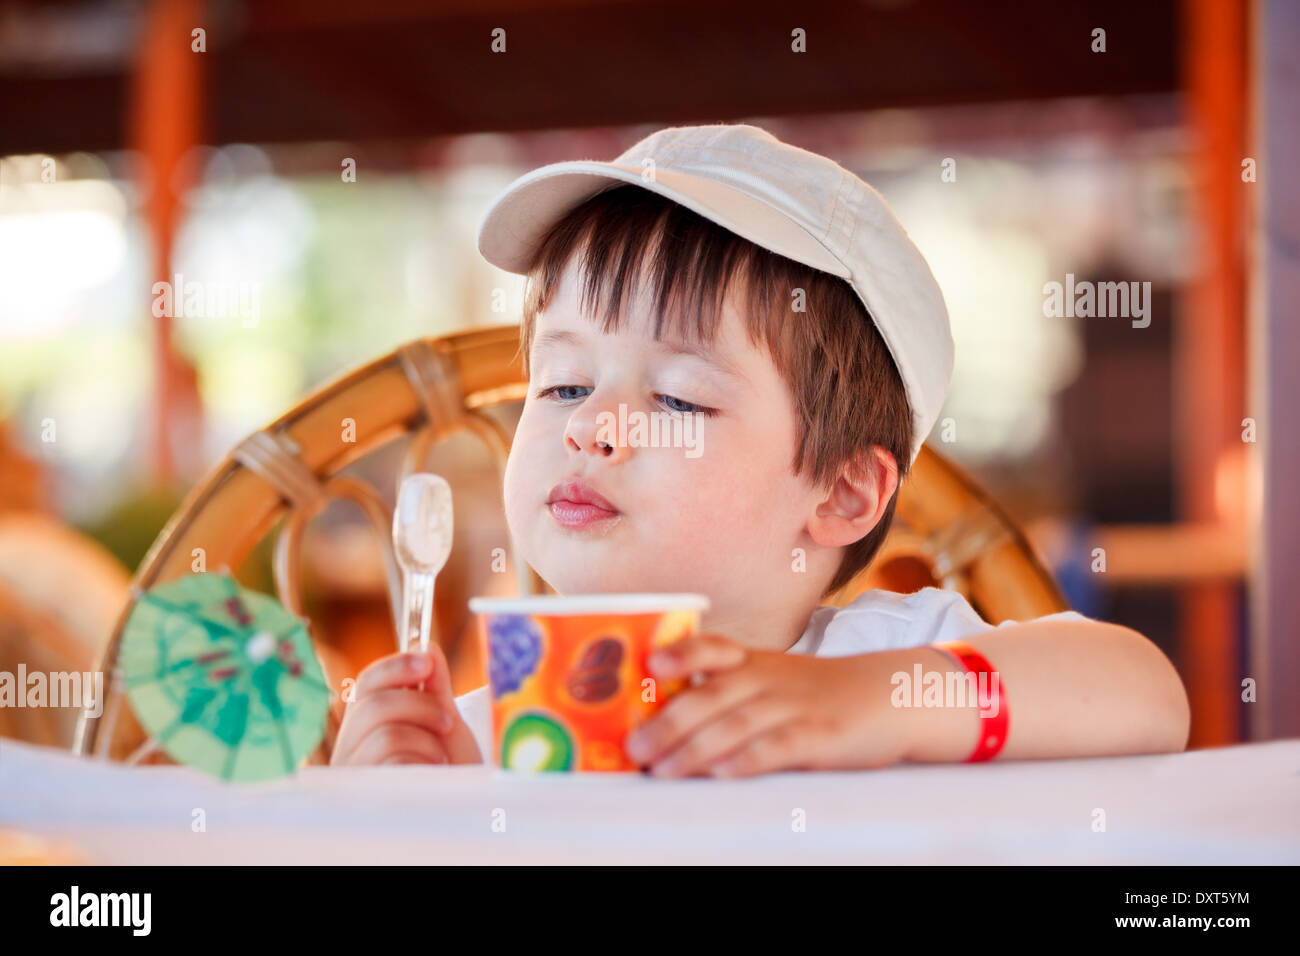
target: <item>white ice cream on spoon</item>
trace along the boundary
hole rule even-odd
[[[430,473],[416,473],[406,477],[401,484],[393,518],[393,541],[396,558],[403,571],[403,612],[398,623],[400,650],[407,652],[413,635],[418,635],[420,652],[427,652],[430,639],[435,577],[445,565],[451,551],[453,528],[452,498],[450,484],[440,476]]]

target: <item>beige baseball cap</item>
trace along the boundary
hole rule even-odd
[[[824,156],[787,144],[760,127],[738,124],[666,127],[640,140],[612,161],[579,160],[545,165],[518,178],[499,195],[481,221],[476,245],[486,260],[508,272],[525,275],[545,234],[571,209],[599,192],[627,182],[663,195],[765,249],[847,280],[871,315],[898,368],[914,417],[913,461],[938,418],[952,374],[954,347],[944,298],[926,262],[879,193],[854,174]]]

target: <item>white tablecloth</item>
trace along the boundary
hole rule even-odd
[[[74,757],[64,751],[0,741],[0,825],[68,842],[92,861],[109,863],[530,863],[539,862],[935,863],[1300,864],[1300,739],[1171,755],[970,765],[910,765],[853,773],[786,773],[741,780],[658,780],[635,774],[518,776],[486,766],[431,767],[305,768],[293,778],[257,785],[228,785],[185,767],[130,767]],[[195,809],[202,809],[206,831],[194,832]],[[1105,831],[1093,829],[1097,810],[1104,811]]]

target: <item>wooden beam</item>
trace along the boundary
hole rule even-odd
[[[201,74],[203,54],[191,50],[191,30],[203,23],[200,0],[154,0],[148,5],[138,46],[132,86],[129,138],[149,166],[145,180],[151,188],[145,203],[145,214],[153,242],[150,284],[139,291],[143,314],[152,325],[152,350],[154,371],[150,455],[154,483],[165,486],[175,479],[174,442],[187,442],[192,450],[201,436],[197,419],[201,412],[193,369],[172,347],[172,318],[152,316],[153,283],[172,280],[171,252],[182,208],[181,199],[189,184],[182,180],[184,156],[200,141],[202,107]]]
[[[1175,339],[1175,447],[1179,518],[1187,522],[1214,522],[1220,518],[1215,497],[1215,477],[1223,460],[1240,449],[1244,400],[1244,281],[1246,185],[1241,182],[1241,162],[1245,152],[1247,85],[1247,4],[1220,0],[1186,0],[1184,45],[1191,142],[1194,276],[1183,298]],[[1239,603],[1232,586],[1202,583],[1183,592],[1180,668],[1192,702],[1191,746],[1221,746],[1239,741],[1240,665]]]
[[[304,0],[238,5],[238,16],[211,17],[207,143],[402,140],[475,132],[718,121],[903,107],[1169,92],[1177,90],[1177,0],[1099,0],[1045,4],[947,2],[847,3],[842,0],[756,0],[743,4],[704,4],[679,0],[574,0],[544,5],[536,0],[458,0],[450,6],[403,0]],[[120,77],[109,73],[75,80],[75,66],[34,75],[0,61],[0,153],[121,148]],[[1107,52],[1091,52],[1091,30],[1107,28]],[[506,53],[491,52],[492,30],[506,29]],[[807,53],[792,52],[792,29],[806,30]]]

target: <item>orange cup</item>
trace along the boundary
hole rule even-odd
[[[698,632],[700,615],[710,604],[704,595],[643,593],[469,599],[469,609],[478,616],[480,637],[492,700],[493,750],[489,760],[501,768],[520,771],[635,771],[639,769],[624,753],[625,738],[686,683],[683,678],[661,687],[647,671],[647,658],[656,649]]]

